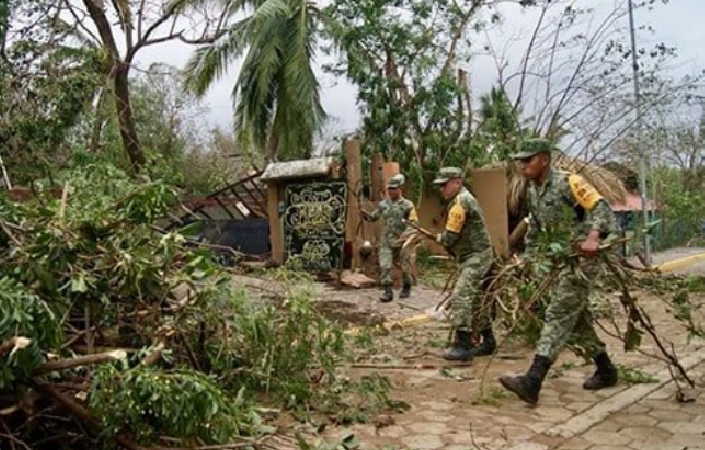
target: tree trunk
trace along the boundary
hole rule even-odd
[[[119,126],[124,148],[130,161],[133,172],[137,173],[145,161],[145,157],[140,147],[130,106],[128,80],[129,62],[123,61],[120,57],[110,23],[106,15],[104,5],[101,0],[82,0],[99,33],[110,64],[110,73],[114,83],[114,92]]]
[[[276,134],[272,133],[269,138],[267,145],[267,153],[266,157],[268,162],[276,162],[278,154],[278,142],[279,140]]]
[[[114,81],[114,90],[119,126],[124,148],[128,155],[133,171],[138,172],[145,163],[145,158],[139,143],[134,120],[131,109],[129,94],[128,78],[129,64],[121,61],[115,61],[116,66],[113,73]]]

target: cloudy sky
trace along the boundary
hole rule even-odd
[[[678,60],[672,64],[671,70],[675,77],[698,72],[705,68],[705,28],[701,25],[705,17],[705,0],[669,0],[667,4],[660,4],[652,11],[638,10],[635,19],[637,26],[651,26],[656,32],[640,31],[637,36],[640,46],[662,42],[678,49]],[[327,113],[336,119],[335,127],[343,131],[353,130],[360,123],[355,102],[355,88],[343,79],[323,75],[321,79],[323,104]],[[211,126],[218,126],[229,129],[232,121],[231,87],[237,75],[238,66],[234,64],[227,75],[211,88],[204,99],[204,105],[210,109],[204,122]],[[502,6],[500,11],[504,18],[504,24],[489,35],[495,45],[503,48],[507,36],[529,36],[537,17],[536,12],[527,12],[511,6]],[[154,62],[164,62],[182,68],[193,48],[174,42],[146,48],[140,53],[138,64],[145,68]],[[496,81],[496,70],[490,57],[479,55],[473,58],[469,64],[474,92],[480,94],[487,91]],[[575,0],[576,7],[593,7],[597,18],[609,11],[617,4],[626,4],[627,0]],[[526,38],[520,38],[509,47],[508,54],[518,63],[526,44]],[[485,40],[487,36],[477,35],[476,40]]]

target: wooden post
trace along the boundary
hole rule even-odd
[[[387,183],[391,177],[399,173],[400,173],[400,167],[398,162],[385,162],[382,169],[383,175],[383,189],[387,189],[386,188]]]
[[[283,227],[279,212],[279,204],[283,199],[281,193],[281,187],[279,183],[271,182],[267,184],[267,214],[270,231],[270,240],[272,251],[272,261],[279,265],[283,264],[285,260],[284,238]]]
[[[370,168],[370,176],[371,184],[370,201],[379,201],[383,199],[384,195],[384,178],[383,174],[384,158],[381,153],[375,153],[372,157]]]
[[[357,236],[361,220],[360,215],[358,195],[361,195],[362,181],[361,172],[360,143],[357,139],[346,140],[344,144],[344,150],[346,165],[347,189],[348,189],[347,200],[347,210],[345,232],[345,242],[349,244],[352,251],[352,257],[351,268],[355,269],[360,267],[360,259],[359,248],[361,243]]]

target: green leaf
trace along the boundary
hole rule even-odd
[[[87,286],[85,280],[83,276],[78,276],[80,277],[71,279],[71,283],[70,288],[71,292],[76,292],[83,293],[88,291]]]

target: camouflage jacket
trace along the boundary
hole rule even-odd
[[[414,221],[418,220],[413,202],[402,197],[395,201],[387,199],[381,201],[376,210],[369,214],[369,220],[375,221],[381,218],[384,226],[380,240],[380,244],[392,247],[400,247],[403,243],[400,239],[401,234],[408,228],[403,219]]]
[[[539,186],[534,183],[530,183],[527,194],[527,201],[529,213],[529,227],[526,237],[527,249],[531,250],[538,245],[542,234],[547,238],[543,242],[555,242],[568,245],[577,240],[584,240],[591,230],[599,230],[601,240],[611,239],[617,236],[618,226],[615,216],[606,202],[593,186],[588,183],[581,175],[550,169],[544,184]]]
[[[490,237],[485,224],[484,214],[476,199],[466,188],[462,187],[458,194],[448,203],[447,217],[445,229],[438,237],[438,241],[461,262],[473,254],[481,252],[492,253]]]

